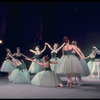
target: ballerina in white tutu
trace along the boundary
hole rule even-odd
[[[5,59],[1,67],[0,71],[3,72],[8,72],[8,77],[14,69],[15,69],[15,67],[12,63],[12,58],[8,56],[11,55],[12,55],[11,50],[7,48],[6,47],[7,54]]]
[[[25,83],[29,83],[30,81],[30,76],[29,71],[24,67],[26,66],[23,66],[21,61],[15,58],[11,55],[9,55],[12,59],[12,63],[16,68],[16,70],[15,68],[9,76],[9,81],[13,82],[14,83],[21,83],[19,84]]]
[[[16,48],[17,52],[12,55],[17,59],[21,61],[22,65],[22,66],[26,68],[26,65],[23,59],[27,57],[28,56],[26,56],[22,53],[20,52],[20,48],[18,47]]]
[[[78,75],[79,74],[80,75],[84,73],[84,71],[81,63],[75,55],[73,55],[72,50],[76,50],[75,51],[83,60],[84,58],[79,52],[74,45],[70,45],[69,42],[67,35],[66,37],[65,35],[63,39],[66,44],[65,45],[62,50],[62,53],[63,55],[58,63],[57,70],[57,74],[63,74],[67,75],[67,87],[71,87],[72,85],[71,80],[72,82],[72,75],[75,75],[73,74]]]
[[[46,43],[43,49],[43,50],[40,51],[40,50],[39,46],[36,46],[35,50],[30,49],[30,53],[31,52],[35,54],[35,59],[33,60],[43,63],[43,60],[41,58],[42,53],[44,52],[46,48]],[[41,71],[46,70],[42,67],[41,66],[41,65],[36,64],[38,63],[32,62],[29,68],[29,72],[32,74],[35,74]]]
[[[59,58],[57,57],[57,54],[59,51],[66,44],[64,43],[59,47],[59,44],[58,43],[56,43],[53,45],[53,48],[48,43],[45,43],[50,49],[51,50],[51,58],[50,61],[54,62],[59,61]],[[51,64],[51,69],[56,72],[56,67],[57,67],[57,64]],[[59,47],[59,48],[58,47]]]
[[[29,58],[27,58],[25,59],[36,63],[40,65],[42,65],[40,66],[45,68],[45,71],[38,72],[33,78],[31,81],[32,85],[40,86],[44,86],[45,88],[45,86],[50,87],[60,86],[63,87],[63,85],[60,78],[59,77],[55,72],[51,70],[50,65],[51,64],[56,64],[59,62],[51,62],[48,56],[45,56],[43,57],[44,63],[41,63],[37,61],[35,61]]]
[[[78,58],[82,65],[84,72],[82,76],[88,76],[90,73],[86,60],[81,59],[81,58],[73,49],[72,53],[77,57],[78,57]],[[77,45],[77,41],[72,41],[72,45],[74,45],[81,55],[85,58],[84,54],[83,53]],[[83,83],[83,79],[82,81],[81,75],[77,75],[79,76],[75,75],[77,76],[79,81],[79,85],[82,85]],[[76,84],[76,78],[75,76],[73,83]]]

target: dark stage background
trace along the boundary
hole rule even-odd
[[[68,36],[70,41],[75,40],[78,42],[78,45],[85,55],[86,56],[88,56],[91,51],[93,45],[100,47],[100,2],[0,2],[0,39],[3,39],[4,42],[3,45],[0,45],[0,66],[1,66],[5,58],[6,54],[6,48],[10,48],[12,52],[12,53],[16,52],[16,47],[19,46],[21,50],[22,53],[30,57],[32,57],[35,55],[28,51],[30,48],[34,50],[36,45],[40,45],[40,49],[42,50],[44,46],[44,43],[47,42],[53,46],[54,43],[57,42],[61,45],[63,42],[63,36],[67,35]],[[44,55],[48,54],[50,57],[50,50],[47,48],[45,52],[42,54]],[[24,62],[27,64],[28,69],[31,62],[27,61]],[[58,52],[58,57],[61,57],[61,49],[59,53]]]

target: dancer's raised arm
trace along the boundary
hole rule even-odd
[[[43,49],[44,50],[39,51],[42,53],[44,52],[46,48],[46,43]]]
[[[73,44],[72,47],[76,52],[82,59],[84,59],[86,58],[82,56]]]
[[[21,54],[22,56],[26,58],[27,56],[22,53]]]
[[[85,58],[86,59],[90,58],[94,58],[96,54],[91,53],[90,55]]]
[[[15,53],[11,56],[15,56],[17,54]]]
[[[57,50],[57,53],[65,44],[64,42]]]
[[[37,52],[31,49],[29,51],[35,54]]]
[[[47,42],[45,44],[51,49],[49,50],[53,50],[53,49]]]
[[[81,50],[79,50],[81,49],[77,47],[78,50],[81,55],[85,58],[85,56]]]

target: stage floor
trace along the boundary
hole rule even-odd
[[[49,99],[56,98],[58,99],[63,98],[89,98],[93,99],[94,98],[100,98],[100,79],[94,78],[90,78],[82,77],[84,82],[85,83],[81,86],[77,86],[73,85],[72,88],[62,87],[64,88],[58,87],[41,87],[33,86],[30,84],[14,84],[10,82],[9,81],[7,77],[0,77],[0,98],[31,98],[29,99],[34,98],[51,98]],[[66,85],[67,78],[65,76],[61,76],[61,80],[62,79],[64,85]]]

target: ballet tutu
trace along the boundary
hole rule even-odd
[[[33,74],[33,73],[37,73],[44,70],[46,69],[44,68],[38,64],[34,62],[32,62],[29,68],[29,72]],[[34,59],[34,61],[39,61],[37,62],[43,63],[43,60],[41,59]]]
[[[29,83],[30,81],[30,75],[28,70],[24,68],[24,69],[20,67],[22,66],[17,66],[20,68],[17,68],[14,70],[13,71],[10,75],[9,77],[9,81],[12,81],[14,83],[21,83],[19,84],[24,83]]]
[[[85,76],[89,76],[90,74],[90,73],[86,60],[82,60],[80,57],[80,61],[82,65],[84,72],[82,75]]]
[[[6,60],[5,60],[2,65],[1,68],[1,72],[11,72],[16,68],[10,61]]]
[[[38,73],[33,77],[33,79],[31,81],[32,85],[40,86],[47,87],[52,87],[59,86],[59,85],[61,82],[61,80],[59,76],[53,71],[42,71]]]
[[[57,64],[50,64],[51,68],[51,70],[55,71],[56,73],[56,70]],[[59,58],[51,58],[50,61],[53,62],[59,62]]]
[[[61,57],[61,60],[60,58],[58,65],[57,63],[57,68],[56,73],[59,74],[69,74],[69,73],[73,75],[80,75],[84,74],[84,71],[81,63],[78,58],[74,55],[68,54],[70,55],[65,55]]]

